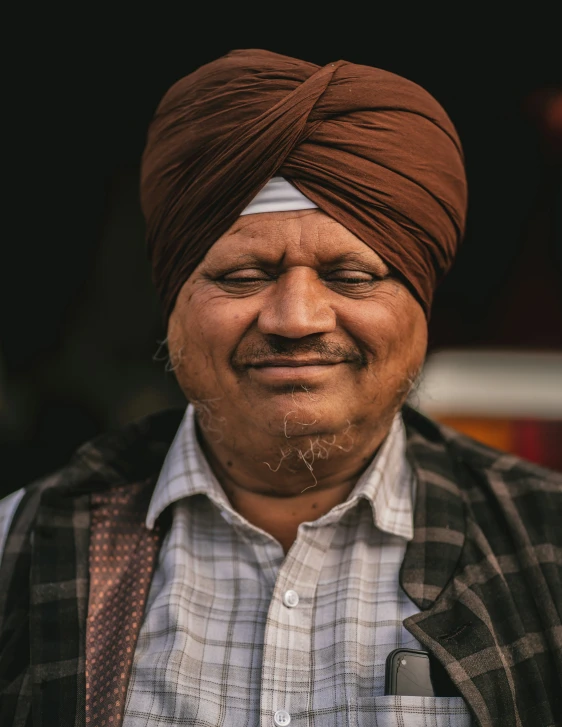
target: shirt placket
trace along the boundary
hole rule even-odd
[[[315,625],[314,608],[316,592],[325,556],[330,546],[336,527],[336,523],[319,528],[301,524],[298,536],[279,570],[269,609],[264,639],[261,682],[260,727],[303,727],[308,724],[307,714],[311,709],[312,637]]]

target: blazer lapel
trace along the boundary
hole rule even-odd
[[[489,540],[490,530],[487,535],[473,514],[474,503],[488,511],[499,508],[489,488],[490,477],[481,483],[435,425],[409,409],[404,416],[408,433],[408,455],[415,472],[417,484],[413,540],[409,543],[402,566],[400,581],[405,592],[420,609],[419,613],[405,620],[404,625],[442,664],[470,708],[478,725],[512,727],[553,725],[547,693],[536,660],[528,657],[547,650],[546,645],[535,643],[543,637],[537,633],[529,634],[528,624],[522,622],[536,607],[518,569],[518,562],[510,550],[499,556]],[[512,668],[513,662],[529,661],[525,670]],[[496,532],[502,514],[497,513],[493,521]],[[523,717],[524,708],[530,709],[527,717]],[[507,537],[501,541],[506,549]]]
[[[114,434],[106,435],[83,446],[65,468],[44,483],[32,536],[30,584],[30,670],[32,686],[33,727],[81,727],[86,724],[86,707],[94,683],[86,682],[86,669],[92,665],[92,658],[100,659],[103,675],[120,680],[119,686],[126,689],[131,664],[123,671],[118,651],[122,649],[133,655],[160,539],[160,524],[152,531],[146,531],[143,520],[157,475],[183,414],[176,410],[155,415]],[[87,636],[91,630],[94,604],[102,620],[106,617],[116,594],[126,610],[132,602],[135,589],[138,593],[138,618],[126,634],[114,621],[108,620],[106,632],[108,648],[118,650],[98,652]],[[99,534],[101,521],[109,521],[107,556],[117,561],[125,535],[131,536],[127,544],[132,547],[132,557],[123,570],[116,586],[92,575],[95,567],[95,536]],[[105,508],[107,517],[100,519],[100,509]],[[120,721],[108,720],[104,723],[118,725]],[[140,585],[134,581],[137,577],[146,581]],[[122,496],[130,487],[130,497]],[[90,718],[88,727],[97,724]],[[161,521],[167,522],[165,512]]]

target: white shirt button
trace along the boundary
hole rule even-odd
[[[276,727],[285,727],[290,724],[291,720],[291,716],[287,711],[283,710],[279,710],[275,712],[273,720]]]
[[[297,606],[299,602],[299,597],[296,591],[292,590],[287,590],[283,597],[283,604],[289,608],[293,608]],[[287,725],[288,723],[282,723]]]

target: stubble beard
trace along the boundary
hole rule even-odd
[[[292,405],[288,405],[282,420],[276,426],[272,436],[280,442],[269,451],[254,452],[251,459],[264,465],[272,473],[284,473],[295,477],[304,472],[310,477],[310,484],[302,490],[300,494],[318,485],[318,466],[330,460],[342,460],[352,453],[358,442],[364,443],[366,433],[361,431],[361,424],[346,420],[345,426],[337,433],[328,433],[328,427],[323,424],[321,414],[314,415],[314,406],[322,398],[301,385],[292,387],[291,395]],[[198,426],[211,446],[229,439],[229,423],[226,417],[220,414],[220,399],[192,399],[190,401],[195,410]],[[373,441],[377,441],[377,433],[389,431],[396,414],[419,384],[421,368],[404,377],[392,400],[382,413],[377,423],[377,431],[372,433]],[[265,422],[257,423],[265,429]],[[304,398],[306,404],[298,403]],[[232,427],[237,427],[234,421]],[[372,454],[376,451],[375,445]]]
[[[313,393],[305,385],[290,387],[291,402],[273,432],[267,422],[254,422],[258,427],[280,441],[272,450],[253,453],[252,459],[264,465],[272,473],[281,472],[296,476],[303,472],[310,476],[311,484],[302,490],[302,493],[318,484],[314,467],[331,459],[344,458],[352,452],[361,434],[361,423],[352,423],[349,419],[338,433],[329,432],[329,427],[323,425],[321,414],[314,416],[314,407],[320,400],[320,395]],[[224,397],[210,398],[196,398],[186,393],[186,397],[194,408],[198,427],[210,446],[219,445],[223,442],[227,445],[232,438],[229,434],[241,426],[239,422],[229,422],[222,412],[221,402]],[[414,371],[409,372],[402,379],[390,403],[385,408],[378,420],[377,431],[388,431],[397,412],[419,384],[421,365]],[[183,347],[170,354],[165,368],[181,378]],[[359,358],[354,364],[360,367],[367,364]],[[305,405],[298,404],[304,397]],[[372,403],[376,407],[376,397]]]

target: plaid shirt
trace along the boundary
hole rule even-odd
[[[407,630],[443,664],[460,691],[478,727],[560,727],[562,723],[562,574],[562,476],[479,444],[447,428],[439,427],[406,406],[403,413],[407,434],[407,454],[417,481],[413,539],[409,542],[400,572],[401,586],[420,611],[403,621]],[[10,528],[0,572],[0,725],[85,726],[85,630],[89,588],[88,561],[91,498],[94,493],[141,482],[150,495],[181,419],[181,412],[158,413],[116,434],[107,435],[81,448],[71,463],[61,471],[26,488]]]
[[[461,698],[410,698],[407,705],[384,695],[385,658],[394,647],[421,648],[417,641],[403,626],[402,621],[419,610],[399,587],[398,575],[408,541],[413,538],[412,471],[405,457],[406,439],[401,417],[397,415],[388,437],[346,501],[316,521],[302,526],[286,559],[278,542],[255,527],[233,510],[196,441],[193,410],[190,406],[168,454],[147,512],[148,528],[167,507],[173,506],[173,523],[164,540],[136,650],[124,721],[125,727],[163,727],[170,724],[211,724],[217,727],[273,725],[272,716],[281,708],[291,715],[291,725],[420,725],[424,727],[469,727],[471,718]],[[298,603],[292,609],[284,603],[286,594],[298,594]]]

